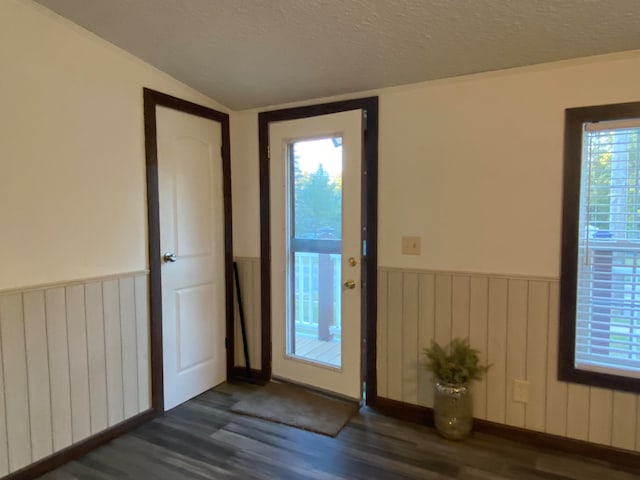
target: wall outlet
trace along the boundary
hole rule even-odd
[[[402,255],[420,255],[421,247],[421,241],[420,237],[414,236],[403,236],[401,240],[402,240]]]
[[[529,395],[529,382],[524,380],[520,380],[514,379],[513,384],[513,388],[512,397],[513,401],[526,404],[528,403]]]

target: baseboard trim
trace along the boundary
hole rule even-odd
[[[72,460],[88,453],[98,447],[151,420],[157,416],[155,410],[150,409],[79,442],[23,468],[3,477],[3,480],[29,480],[34,479]]]
[[[367,402],[367,406],[385,415],[398,419],[414,423],[425,425],[429,427],[434,427],[433,409],[386,398],[380,397]]]
[[[595,459],[606,462],[612,465],[640,469],[640,453],[630,451],[546,433],[534,431],[479,419],[474,419],[474,431],[483,433],[530,445],[538,448]],[[377,397],[368,402],[368,406],[385,415],[399,419],[432,427],[434,426],[434,418],[433,409],[381,397]]]
[[[267,383],[270,379],[266,377],[266,376],[263,370],[250,369],[250,376],[249,376],[245,367],[239,366],[235,366],[232,370],[233,380],[236,380],[250,383],[263,384]]]

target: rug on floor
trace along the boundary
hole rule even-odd
[[[256,417],[310,431],[330,436],[335,437],[345,425],[358,410],[359,406],[355,403],[329,397],[292,384],[269,382],[268,384],[238,402],[230,409],[233,412]]]

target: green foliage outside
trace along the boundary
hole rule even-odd
[[[341,220],[342,184],[340,175],[332,180],[321,164],[314,173],[301,173],[297,160],[294,164],[295,222],[295,238],[320,238],[341,239]]]
[[[435,379],[440,382],[451,384],[466,384],[474,380],[479,380],[488,369],[490,365],[481,365],[479,359],[479,351],[470,347],[468,340],[456,338],[443,348],[437,342],[432,341],[430,347],[422,350],[426,358],[425,367],[428,371],[432,372]]]
[[[588,224],[596,227],[601,230],[630,232],[628,239],[640,239],[640,128],[622,131],[600,132],[585,135],[584,151],[591,159],[591,163],[587,166],[591,187],[588,200],[589,207],[588,218]],[[618,202],[625,204],[624,210],[616,212],[612,197],[622,196]],[[615,156],[625,155],[628,148],[627,168],[621,169],[625,162]],[[617,170],[612,168],[613,165],[617,166]]]

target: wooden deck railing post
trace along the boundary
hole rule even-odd
[[[329,253],[323,253],[319,255],[319,276],[318,280],[319,294],[318,339],[324,341],[331,341],[333,336],[330,332],[330,327],[333,322],[334,312],[334,267]]]
[[[592,354],[609,355],[610,349],[610,331],[613,282],[613,250],[609,247],[599,247],[593,249],[593,280],[592,335]],[[609,231],[598,231],[593,237],[599,240],[610,240],[613,236]]]

